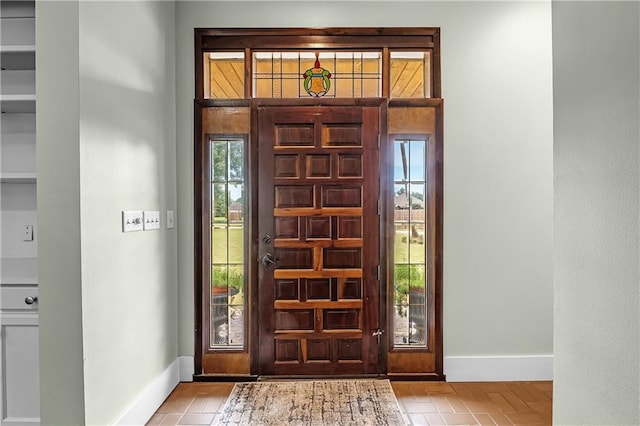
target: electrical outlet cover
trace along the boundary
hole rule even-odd
[[[175,225],[174,222],[174,211],[172,210],[167,210],[166,215],[166,227],[169,229],[173,229]]]
[[[143,231],[143,211],[122,211],[122,232],[126,232]]]
[[[160,211],[144,211],[144,231],[159,229],[160,227]]]
[[[34,240],[33,231],[33,225],[26,225],[24,226],[23,241],[32,241]]]

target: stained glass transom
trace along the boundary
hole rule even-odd
[[[381,52],[303,51],[299,52],[254,52],[253,57],[253,97],[260,98],[300,98],[313,97],[322,92],[323,97],[343,98],[376,97],[381,97],[382,67]],[[313,81],[314,77],[318,79]]]

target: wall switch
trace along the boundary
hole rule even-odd
[[[144,211],[144,231],[158,229],[160,228],[160,221],[159,219],[160,215],[160,211]]]
[[[23,241],[33,241],[33,225],[26,225],[24,226],[23,235]]]
[[[174,211],[172,210],[167,210],[166,215],[166,225],[167,229],[173,229],[175,225],[174,224]]]
[[[143,211],[122,211],[122,232],[130,232],[139,231],[143,230]]]

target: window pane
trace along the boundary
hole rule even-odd
[[[394,144],[394,180],[397,181],[407,180],[408,178],[407,159],[408,151],[407,147],[408,143],[404,141],[396,141]]]
[[[212,180],[218,182],[225,182],[227,174],[227,143],[218,141],[211,144],[212,172]]]
[[[408,343],[422,345],[425,343],[426,327],[426,306],[425,287],[426,283],[425,276],[425,270],[424,266],[418,265],[411,265],[411,272],[409,278],[410,282],[409,287],[408,301],[409,305],[408,310],[408,319],[409,323],[408,334]]]
[[[395,226],[395,234],[394,255],[394,259],[396,263],[409,263],[409,252],[410,238],[408,224],[396,221]],[[397,217],[399,212],[401,211],[396,211],[396,219]]]
[[[229,266],[229,288],[229,345],[242,345],[244,341],[244,287],[244,265],[239,264]]]
[[[221,139],[211,141],[212,182],[211,187],[211,300],[210,347],[215,348],[241,348],[244,344],[245,323],[244,319],[245,265],[245,228],[244,224],[245,198],[244,139]]]
[[[228,151],[229,149],[229,157],[228,161],[229,167],[229,180],[234,181],[243,181],[243,176],[244,168],[243,141],[230,141]]]
[[[409,154],[411,166],[410,169],[410,181],[421,181],[425,180],[425,141],[421,140],[412,140],[410,146],[410,150]]]
[[[217,265],[224,264],[228,263],[228,230],[226,224],[214,224],[212,228],[212,233],[211,237],[212,245],[212,263]]]
[[[222,224],[226,225],[227,219],[227,203],[226,184],[222,183],[212,183],[212,200],[213,204],[212,209],[212,217],[214,225],[218,225]]]
[[[408,185],[404,184],[394,184],[394,205],[396,212],[396,220],[402,220],[407,221],[409,217],[407,212],[406,216],[397,210],[409,210],[409,200],[407,192]]]
[[[230,99],[244,98],[244,52],[209,52],[204,54],[204,80],[205,98]]]
[[[392,98],[426,98],[431,97],[431,51],[392,51],[390,54],[391,59],[390,80],[390,94]]]
[[[425,250],[425,230],[424,223],[411,223],[409,230],[409,248],[408,253],[409,263],[414,264],[423,264],[425,261],[426,248]]]
[[[244,225],[243,221],[244,207],[243,191],[242,189],[243,185],[239,184],[229,185],[229,197],[230,201],[229,208],[229,218],[228,235],[229,243],[228,250],[229,258],[229,263],[242,263],[244,259]]]

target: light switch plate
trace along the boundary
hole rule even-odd
[[[143,211],[122,211],[122,232],[130,232],[139,231],[143,230]]]
[[[160,221],[159,219],[160,215],[160,211],[144,211],[144,231],[159,229],[160,227]]]
[[[167,210],[166,215],[166,225],[167,229],[173,229],[175,225],[174,224],[174,211],[172,210]]]

